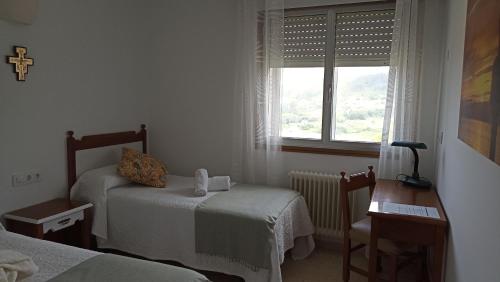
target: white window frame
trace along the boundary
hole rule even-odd
[[[285,11],[285,16],[304,16],[322,14],[327,14],[327,39],[325,61],[323,95],[322,134],[321,140],[303,138],[281,137],[281,146],[328,149],[355,151],[378,152],[380,149],[380,142],[347,141],[331,140],[332,126],[335,118],[333,111],[336,101],[333,89],[335,67],[336,29],[336,17],[338,13],[357,12],[367,12],[382,9],[395,9],[395,3],[382,3],[380,4],[372,4],[337,6],[333,6],[315,9],[315,8],[294,9]]]

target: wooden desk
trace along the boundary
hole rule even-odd
[[[391,180],[377,180],[368,213],[372,220],[370,244],[369,273],[369,282],[375,282],[377,278],[376,267],[377,254],[378,250],[377,246],[378,238],[386,238],[394,241],[411,243],[422,246],[433,246],[433,254],[431,264],[428,268],[430,272],[429,278],[434,282],[442,281],[445,239],[447,232],[448,221],[445,213],[435,189],[428,190],[424,190],[406,186],[397,181]],[[439,211],[440,219],[416,216],[388,213],[384,213],[382,208],[384,202],[423,206],[430,207],[434,207]]]

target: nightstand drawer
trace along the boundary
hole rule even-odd
[[[44,239],[57,242],[85,248],[90,248],[91,230],[91,212],[92,204],[78,201],[71,201],[66,198],[60,198],[38,204],[7,213],[4,216],[8,231],[40,239]]]
[[[46,232],[51,231],[55,232],[70,226],[74,225],[77,221],[82,220],[84,220],[84,211],[82,210],[59,218],[54,219],[50,221],[43,223],[43,231],[44,235]]]

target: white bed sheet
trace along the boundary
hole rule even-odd
[[[225,273],[242,277],[247,281],[254,282],[281,281],[280,265],[284,259],[284,253],[291,248],[294,258],[302,258],[308,256],[314,248],[312,237],[314,231],[304,199],[300,197],[290,204],[278,219],[275,228],[275,238],[271,255],[271,259],[273,266],[271,270],[260,269],[256,272],[241,264],[218,257],[199,254],[195,253],[195,232],[194,211],[196,206],[203,201],[219,192],[210,192],[204,197],[196,197],[192,194],[194,190],[193,177],[168,176],[168,187],[164,189],[152,188],[131,184],[109,190],[107,195],[108,231],[107,239],[98,238],[98,247],[103,248],[111,248],[142,256],[154,260],[173,260],[194,268]]]
[[[53,278],[74,266],[75,266],[86,260],[99,254],[98,252],[91,251],[51,242],[40,240],[9,232],[0,230],[0,249],[7,249],[14,250],[31,257],[40,270],[32,276],[22,281],[33,282],[37,282],[46,281]]]

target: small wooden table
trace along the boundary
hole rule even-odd
[[[440,202],[439,197],[434,189],[426,190],[412,187],[404,185],[398,181],[392,180],[377,180],[367,216],[371,216],[371,230],[370,247],[369,270],[369,282],[375,282],[377,278],[377,254],[378,250],[377,246],[378,238],[386,238],[394,241],[410,243],[421,246],[429,246],[433,247],[433,251],[432,260],[426,262],[431,265],[428,268],[430,281],[435,282],[442,281],[445,245],[448,222],[445,212]],[[436,208],[440,217],[439,219],[426,217],[383,212],[383,202],[432,207]]]
[[[91,218],[90,209],[93,205],[90,203],[86,203],[75,201],[71,201],[67,199],[57,199],[42,203],[7,213],[3,216],[6,219],[7,229],[12,232],[40,239],[46,239],[49,232],[54,233],[63,230],[67,230],[74,225],[74,235],[66,241],[84,248],[90,249],[90,240]]]

